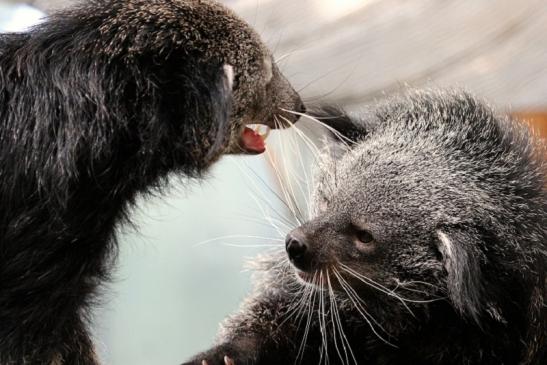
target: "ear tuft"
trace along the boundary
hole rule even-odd
[[[448,295],[454,306],[462,315],[470,317],[478,324],[480,324],[480,317],[483,307],[482,299],[483,285],[479,259],[481,254],[478,250],[478,239],[473,233],[469,233],[457,228],[455,229],[449,229],[436,231],[439,239],[438,247],[443,259],[444,266],[448,275],[447,282]]]
[[[225,85],[227,90],[231,91],[233,90],[234,76],[234,71],[233,66],[232,66],[228,64],[224,64],[223,67],[224,76],[225,80]]]
[[[230,121],[232,105],[232,91],[234,79],[234,71],[232,66],[228,64],[224,64],[216,70],[215,81],[210,87],[210,100],[204,100],[204,106],[208,103],[211,109],[212,125],[210,132],[212,136],[212,143],[206,156],[206,161],[214,160],[219,156],[226,147],[229,142],[231,130],[230,125]]]

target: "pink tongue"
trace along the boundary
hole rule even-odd
[[[250,153],[260,154],[264,152],[266,148],[264,140],[258,133],[253,130],[249,128],[245,127],[241,137],[241,144],[244,150]]]

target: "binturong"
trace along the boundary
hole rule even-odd
[[[284,128],[297,120],[290,111],[302,112],[304,107],[298,95],[279,71],[270,53],[253,30],[230,10],[210,0],[92,0],[54,14],[26,33],[0,34],[0,364],[54,364],[87,365],[98,364],[87,330],[88,309],[95,300],[99,284],[108,278],[115,256],[115,230],[127,217],[127,211],[138,195],[163,186],[171,172],[198,179],[225,153],[255,154],[265,152],[264,138],[247,125],[252,123]]]
[[[518,122],[498,113],[463,91],[409,91],[382,102],[356,115],[349,115],[342,110],[327,106],[314,115],[340,138],[321,154],[315,180],[310,219],[287,234],[285,251],[265,255],[254,263],[260,270],[254,293],[246,299],[240,311],[225,321],[214,348],[196,356],[189,364],[220,365],[225,354],[239,364],[315,364],[538,365],[547,363],[546,262],[547,228],[547,180],[546,145]]]

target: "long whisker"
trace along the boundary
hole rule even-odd
[[[305,314],[304,308],[306,303],[310,303],[309,302],[313,293],[315,289],[311,286],[305,286],[305,290],[306,290],[308,294],[307,294],[304,302],[302,303],[300,312],[297,316],[296,318],[297,324],[297,331],[300,327],[301,323],[304,318]]]
[[[342,269],[355,277],[360,280],[364,283],[386,294],[395,298],[403,303],[429,303],[440,300],[439,299],[421,300],[415,300],[402,297],[390,289],[375,281],[370,278],[363,275],[357,272],[346,265],[341,263],[340,265]]]
[[[239,244],[225,243],[220,244],[223,246],[238,248],[264,248],[268,247],[273,248],[277,248],[280,246],[271,244],[270,245],[266,244],[254,244],[256,245],[248,244]]]
[[[301,145],[296,142],[295,136],[299,136],[298,133],[291,133],[292,139],[291,137],[289,146],[291,149],[291,153],[293,156],[297,156],[297,160],[300,164],[300,172],[302,172],[304,176],[295,172],[294,170],[295,166],[291,164],[292,165],[285,164],[285,173],[287,177],[296,180],[298,189],[300,193],[303,198],[307,198],[307,194],[305,190],[310,188],[309,183],[309,179],[307,175],[306,169],[303,162],[303,154],[300,147]],[[309,206],[309,200],[304,201],[304,206]],[[285,120],[290,123],[287,119],[280,115],[279,116],[280,118]],[[298,132],[297,127],[291,130],[294,132]],[[309,215],[302,218],[308,219]],[[292,168],[289,172],[289,166]]]
[[[311,188],[314,186],[313,175],[310,177],[306,171],[307,170],[304,164],[302,153],[298,153],[300,166],[301,170],[304,175],[304,181],[301,181],[302,184],[306,186],[307,193],[301,190],[302,194],[306,200],[305,204],[308,208],[308,218],[311,218],[311,197],[313,189]],[[280,116],[286,123],[293,127],[292,129],[296,134],[304,143],[304,145],[308,147],[314,159],[318,159],[321,154],[319,149],[308,136],[307,136],[287,118]]]
[[[217,241],[221,241],[227,239],[233,238],[244,239],[251,239],[255,240],[257,239],[269,241],[280,241],[284,242],[284,240],[277,238],[268,237],[251,235],[238,234],[235,234],[231,235],[226,235],[209,239],[194,244],[194,247],[200,246]]]
[[[293,111],[286,109],[282,109],[283,111],[306,118],[319,124],[326,128],[336,136],[342,142],[348,147],[352,144],[356,143],[357,142],[343,135],[335,129],[317,118],[308,114],[295,111]]]
[[[358,365],[358,363],[351,347],[350,341],[348,339],[343,329],[343,325],[342,324],[340,314],[338,310],[337,306],[335,306],[335,310],[334,312],[337,323],[340,330],[340,332],[346,344],[350,354],[355,364],[356,365]],[[347,353],[346,348],[344,345],[344,350],[347,357]],[[334,271],[338,271],[337,270],[334,266],[333,269]],[[330,278],[329,281],[330,283]],[[348,363],[349,365],[349,360]]]
[[[253,173],[256,178],[262,185],[264,187],[270,192],[272,193],[274,197],[278,199],[278,201],[290,210],[292,210],[292,208],[285,199],[284,199],[280,196],[278,192],[271,188],[265,180],[253,170],[249,168],[249,170]],[[287,219],[284,220],[292,225],[294,223],[292,222],[291,222]]]
[[[269,200],[265,196],[263,191],[258,187],[256,183],[238,163],[238,167],[242,173],[246,176],[253,186],[256,192],[261,192],[264,197],[262,200],[270,209],[273,212],[282,220],[286,222],[289,226],[293,226],[294,222],[287,220],[285,216],[280,213],[274,208]],[[266,184],[262,178],[255,173],[255,177],[260,181],[269,189],[273,192],[275,197],[277,197],[282,204],[283,204],[292,212],[291,208],[284,199],[283,199],[276,193]],[[251,196],[265,217],[267,219],[268,215],[262,204],[260,204],[256,195],[251,193]],[[254,173],[254,171],[246,166],[248,169]],[[275,224],[270,221],[271,224],[275,226]]]
[[[303,294],[296,300],[294,302],[289,308],[287,312],[286,318],[280,323],[278,327],[282,327],[286,322],[296,315],[297,321],[300,311],[310,298],[308,298],[308,292],[311,297],[311,291],[314,289],[310,287],[302,285],[300,287]]]
[[[267,151],[266,155],[268,158],[270,163],[273,168],[286,204],[299,225],[303,223],[301,217],[298,212],[294,196],[294,192],[292,191],[290,181],[286,184],[280,170],[271,153]],[[276,124],[278,123],[276,119]],[[288,188],[286,185],[289,185]],[[280,145],[283,146],[283,144]]]
[[[297,203],[295,191],[289,172],[288,167],[289,165],[285,159],[283,162],[285,180],[288,188],[287,191],[289,195],[294,209],[298,214],[299,219],[302,221],[306,220],[302,213],[298,204]],[[284,160],[288,155],[286,152],[285,143],[280,143],[281,151],[281,155]],[[298,183],[298,187],[303,194],[302,187],[300,183],[296,181]],[[277,121],[277,115],[276,118]]]
[[[331,284],[330,277],[329,269],[327,267],[327,282],[328,286],[330,303],[331,311],[331,320],[333,324],[333,333],[334,345],[337,353],[339,357],[343,364],[349,365],[348,350],[347,352],[345,341],[347,341],[339,316],[336,300],[333,289]],[[344,352],[344,357],[341,353],[338,344],[337,336],[340,338],[342,347]]]
[[[403,298],[384,287],[377,285],[373,282],[369,281],[367,277],[363,276],[356,272],[352,270],[347,268],[344,264],[340,264],[341,268],[350,275],[356,278],[367,285],[381,292],[398,300],[413,317],[416,317]]]
[[[295,361],[295,364],[300,364],[303,358],[306,344],[311,325],[312,321],[312,316],[314,312],[315,303],[317,292],[317,290],[313,290],[312,300],[309,302],[307,318],[306,326],[304,332],[303,338],[300,345]],[[315,273],[311,281],[314,287],[316,286],[316,275]]]
[[[313,174],[309,175],[308,176],[307,167],[305,166],[303,152],[298,153],[300,168],[304,176],[304,181],[301,181],[301,183],[305,188],[306,192],[302,191],[303,197],[305,200],[304,206],[307,207],[307,218],[310,219],[311,217],[311,200],[314,183],[313,178]],[[320,155],[319,149],[311,142],[310,138],[305,135],[299,128],[294,128],[294,130],[297,133],[292,135],[295,137],[293,139],[295,145],[297,145],[296,137],[300,138],[300,140],[304,142],[304,146],[309,146],[312,158],[317,159]],[[297,148],[300,148],[300,143]],[[315,147],[315,150],[312,149]]]
[[[277,226],[274,222],[268,219],[270,216],[266,211],[265,206],[259,201],[261,200],[269,207],[271,211],[278,215],[279,219],[285,219],[285,217],[273,207],[270,201],[266,196],[264,192],[258,187],[255,181],[247,172],[240,163],[235,164],[251,184],[255,191],[261,193],[262,197],[257,194],[255,194],[251,191],[249,192],[251,197],[254,201],[257,206],[266,220],[282,235]],[[253,171],[246,164],[247,169]]]
[[[376,319],[366,311],[365,310],[366,304],[364,301],[358,294],[355,290],[343,277],[339,271],[335,271],[339,274],[341,280],[342,280],[341,284],[344,284],[349,292],[346,292],[349,294],[359,303],[363,306],[360,308],[362,308],[370,318],[372,322],[378,326],[386,335],[390,336],[390,335]]]
[[[438,288],[433,284],[421,281],[400,281],[395,278],[396,286],[392,291],[396,291],[398,289],[406,290],[412,293],[416,293],[431,297],[432,299],[423,300],[424,303],[429,302],[433,302],[443,300],[447,297],[441,297],[427,291],[409,287],[409,286],[413,285],[430,287],[432,289]]]
[[[360,299],[358,296],[354,298],[354,291],[352,287],[342,278],[341,273],[340,275],[337,270],[334,273],[342,287],[345,292],[346,292],[347,296],[353,304],[356,309],[367,323],[373,332],[380,340],[389,345],[393,347],[398,347],[387,340],[377,332],[371,320],[385,333],[389,335],[385,329],[377,323],[377,322],[366,310],[363,306],[359,304],[358,300]]]
[[[320,277],[320,305],[318,309],[319,320],[321,336],[322,336],[321,356],[319,362],[320,365],[323,357],[323,352],[325,355],[325,363],[327,364],[329,363],[328,344],[328,332],[327,325],[325,317],[326,317],[325,306],[325,299],[324,297],[325,293],[324,286],[325,282],[323,276],[323,270],[320,270],[319,279]]]
[[[272,225],[268,222],[266,222],[262,219],[260,219],[253,217],[241,214],[237,214],[239,215],[236,217],[238,221],[246,221],[256,223],[266,227],[273,228],[271,227],[276,228],[276,227]],[[278,228],[282,228],[288,230],[292,229],[293,227],[288,225],[284,222],[278,219],[271,217],[268,218],[272,220],[277,224],[278,224],[283,227],[278,227]],[[234,217],[225,217],[224,219],[228,220],[229,219]],[[278,238],[282,238],[281,232],[277,232],[280,233],[280,237]]]
[[[326,94],[327,95],[334,92],[344,84],[355,72],[360,63],[358,59],[357,61],[350,61],[336,67],[317,77],[313,79],[303,86],[296,91],[300,94],[306,89],[310,86],[334,73],[339,71],[348,65],[353,63],[354,64],[351,71],[348,74],[342,81],[338,83],[333,90]]]

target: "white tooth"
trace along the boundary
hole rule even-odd
[[[268,126],[264,126],[263,131],[259,132],[260,136],[265,140],[269,135],[271,130]]]
[[[249,124],[251,125],[247,125],[247,127],[252,129],[253,131],[259,135],[264,139],[265,139],[269,136],[271,129],[271,128],[265,125],[261,124]]]

